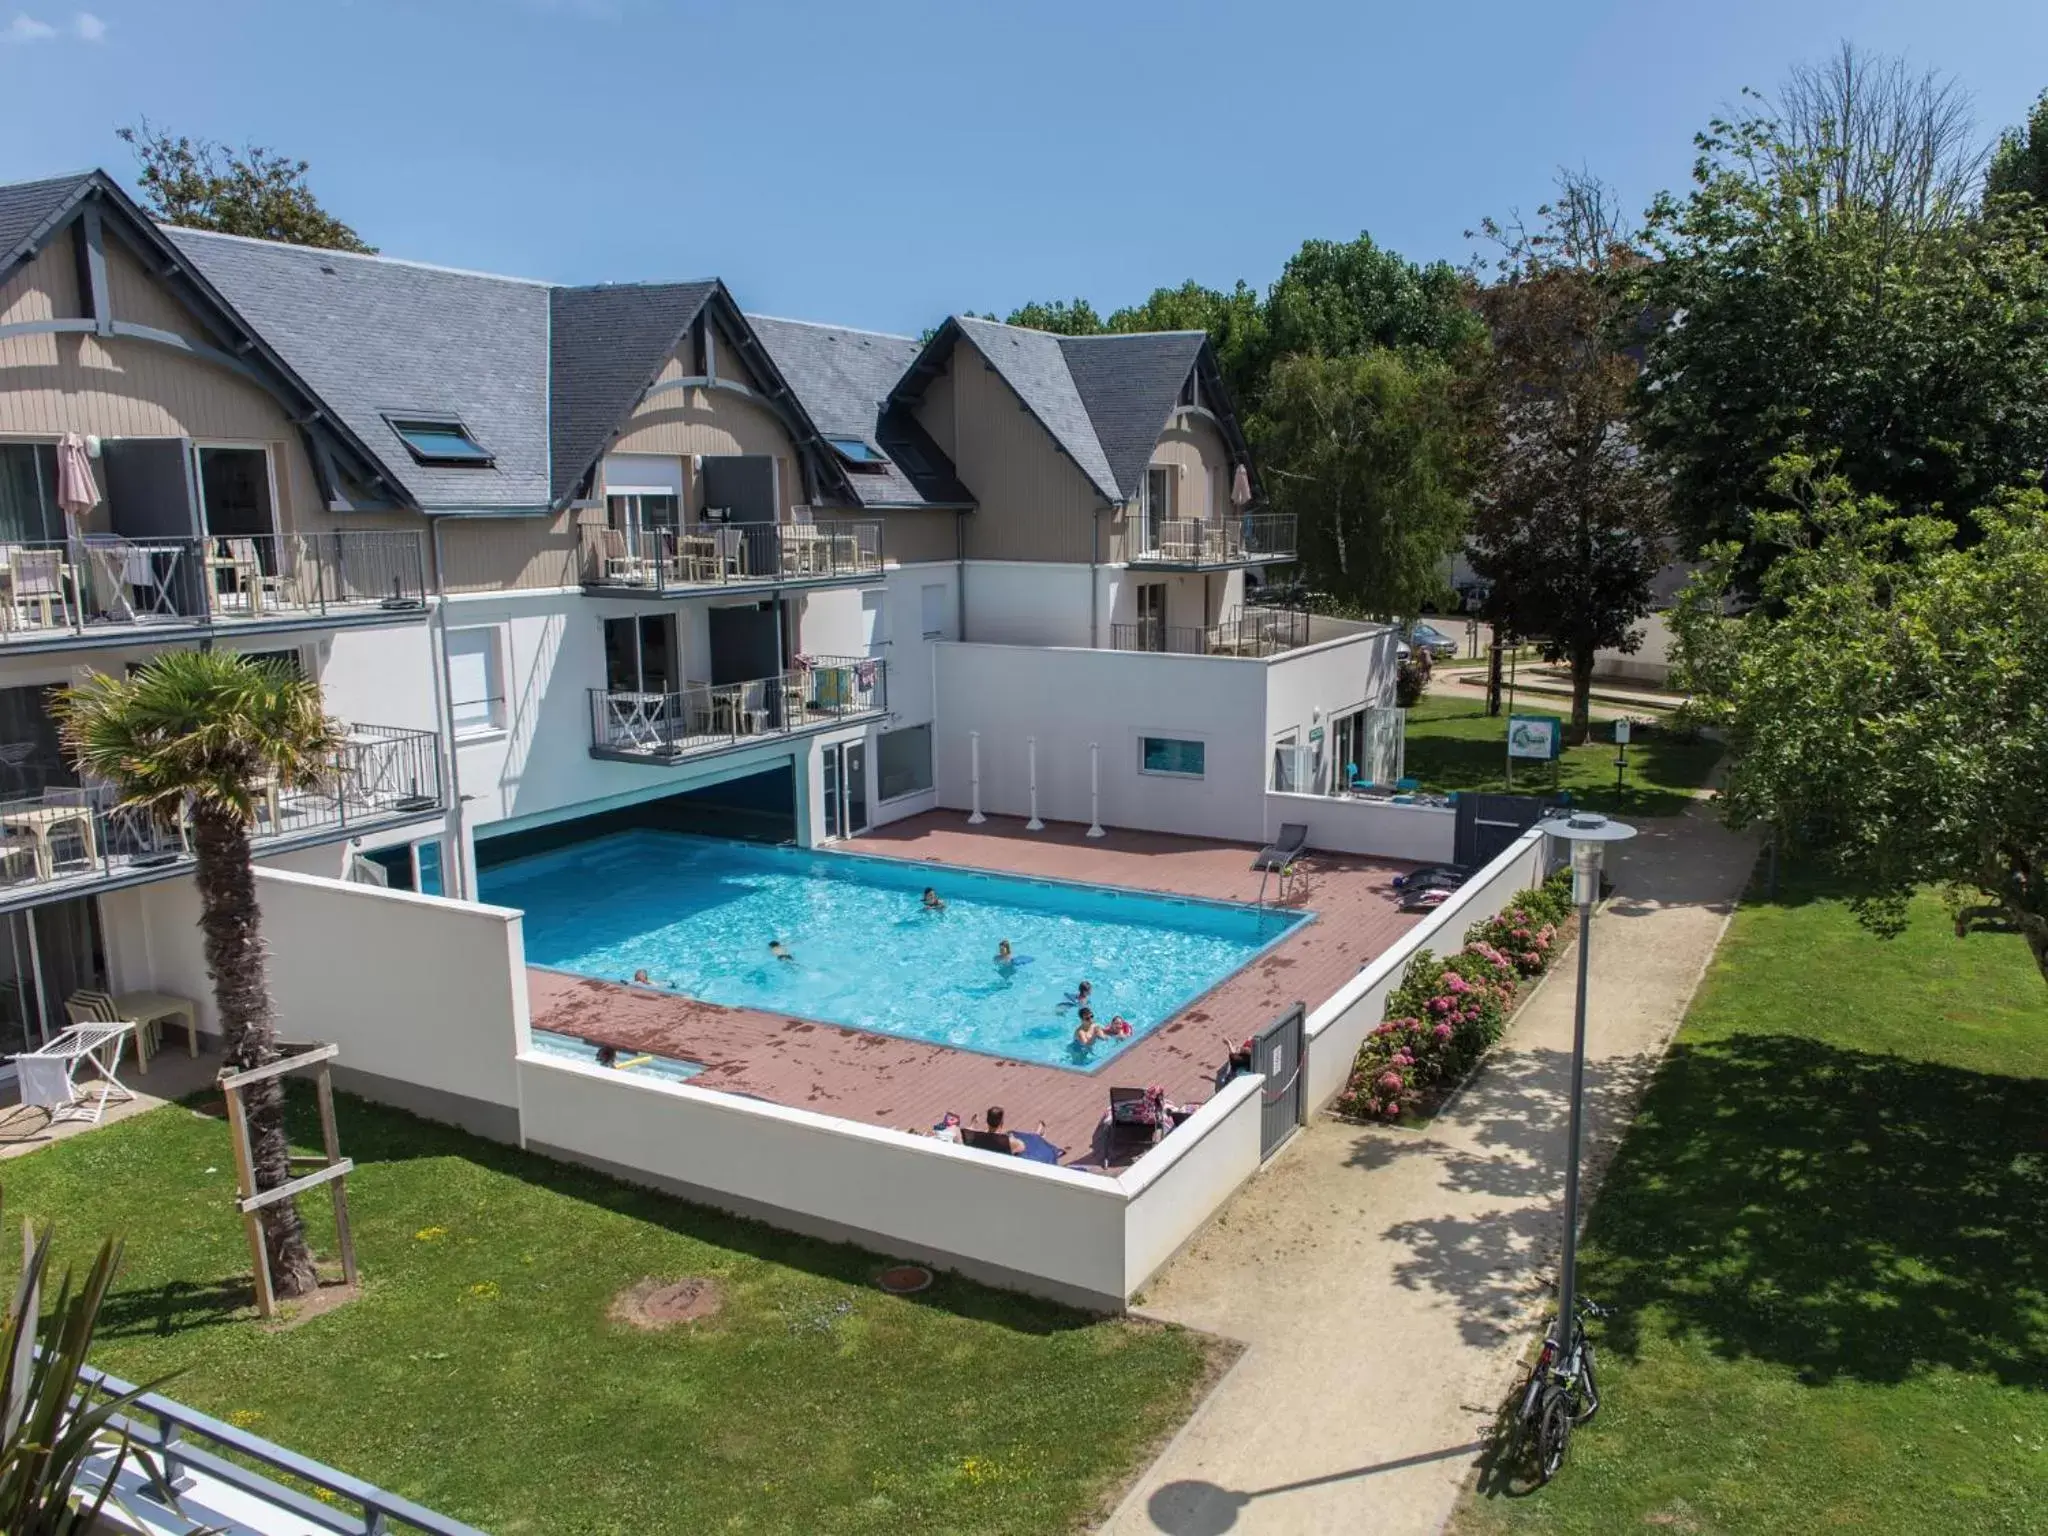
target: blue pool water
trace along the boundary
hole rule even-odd
[[[780,1013],[1079,1070],[1100,1067],[1311,915],[872,858],[636,831],[482,870],[481,899],[523,910],[527,957],[533,964],[620,982],[645,969],[654,985],[721,1005]],[[1085,1057],[1071,1047],[1076,1013],[1062,1002],[1083,977],[1093,984],[1092,1006],[1099,1024],[1119,1013],[1135,1026],[1129,1039],[1101,1042]],[[1004,973],[993,960],[1003,938],[1027,961]],[[934,887],[947,906],[934,914],[919,905],[924,887]],[[780,962],[768,950],[779,939],[793,958]]]

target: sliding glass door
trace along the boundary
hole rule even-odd
[[[69,1024],[63,1001],[82,988],[107,989],[103,943],[96,898],[86,896],[0,916],[0,1059],[37,1048]]]

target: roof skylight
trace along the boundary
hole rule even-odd
[[[456,418],[387,416],[388,423],[419,464],[450,467],[492,467],[495,457],[479,444],[463,423]]]

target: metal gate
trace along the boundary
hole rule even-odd
[[[1305,1004],[1299,1003],[1261,1030],[1253,1041],[1252,1070],[1263,1075],[1262,1098],[1261,1161],[1267,1159],[1305,1120],[1306,1079],[1304,1070]]]
[[[1536,797],[1462,792],[1457,796],[1454,853],[1454,862],[1469,869],[1482,868],[1544,816],[1553,802]]]

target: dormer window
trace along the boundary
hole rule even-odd
[[[458,418],[426,416],[387,416],[386,420],[419,464],[440,467],[493,467],[495,457],[479,444],[466,426]]]

